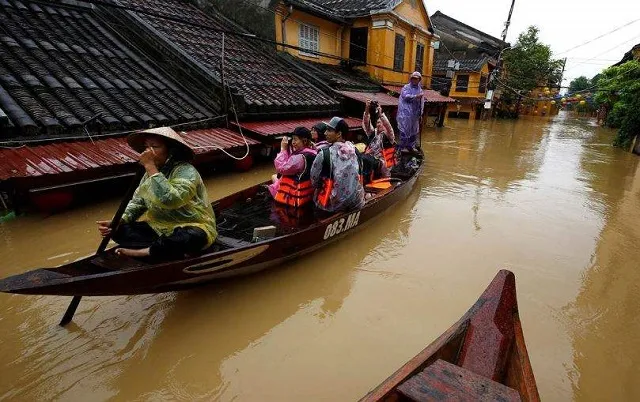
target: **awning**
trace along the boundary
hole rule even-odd
[[[331,117],[326,117],[324,118],[298,119],[290,120],[267,121],[251,122],[240,122],[240,126],[243,130],[247,130],[258,135],[271,138],[292,133],[296,127],[301,126],[310,128],[317,123],[323,121],[329,121]],[[350,130],[356,130],[361,128],[362,120],[358,118],[346,117],[344,119],[348,125]]]
[[[453,103],[457,101],[450,97],[445,96],[441,95],[438,91],[428,89],[424,89],[424,98],[426,103]],[[388,85],[384,85],[384,88],[388,90],[399,94],[403,87],[401,86]]]
[[[432,90],[424,90],[424,98],[426,103],[452,103],[456,102],[456,100],[452,98],[441,95],[438,91]]]
[[[15,148],[0,148],[0,180],[6,180],[12,178],[23,178],[62,174],[134,163],[138,160],[138,155],[128,145],[124,137],[117,138],[97,139],[93,142],[89,140],[78,140],[33,146],[23,146]],[[183,137],[188,144],[193,148],[197,156],[214,152],[220,149],[230,150],[246,146],[240,134],[224,128],[213,128],[211,129],[193,130],[186,133]],[[259,145],[258,141],[245,137],[248,145]]]
[[[398,98],[391,96],[386,93],[382,92],[370,92],[348,91],[336,91],[339,93],[349,98],[365,103],[368,99],[377,101],[380,106],[398,106]]]

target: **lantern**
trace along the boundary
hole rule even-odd
[[[583,105],[587,102],[585,100],[581,100],[579,103],[581,105]]]
[[[553,105],[557,104],[556,103],[555,99],[554,101],[553,99],[550,103]]]
[[[564,102],[562,103],[566,102],[566,98],[561,98],[561,102]]]
[[[576,94],[575,97],[577,98],[581,98],[581,95],[580,94]]]

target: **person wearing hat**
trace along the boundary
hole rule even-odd
[[[420,129],[420,121],[424,105],[423,95],[423,91],[420,84],[422,77],[418,71],[411,73],[410,82],[403,87],[400,94],[397,115],[396,119],[400,133],[400,144],[401,151],[417,151],[416,146],[417,137]]]
[[[127,207],[121,221],[112,238],[121,247],[115,250],[117,254],[133,257],[151,257],[158,260],[170,260],[184,258],[186,254],[196,253],[210,246],[217,237],[215,217],[205,186],[198,172],[190,162],[194,156],[193,151],[185,141],[170,127],[159,127],[131,134],[127,139],[129,146],[140,154],[139,163],[147,170]],[[111,232],[109,221],[97,221],[98,229],[104,237]],[[139,221],[143,214],[147,214],[145,221]]]
[[[318,151],[321,149],[330,145],[326,140],[326,136],[325,134],[327,127],[324,122],[320,122],[316,124],[311,128],[311,137],[315,147]]]
[[[316,157],[311,168],[311,181],[316,191],[314,195],[314,201],[317,207],[323,210],[331,212],[361,208],[364,204],[364,190],[360,180],[361,168],[354,144],[344,139],[349,131],[347,123],[341,117],[334,117],[327,123],[326,137],[331,146],[321,149]]]
[[[272,184],[268,186],[270,192],[276,202],[294,207],[300,207],[312,202],[313,191],[310,180],[310,167],[317,154],[311,141],[311,131],[305,127],[296,127],[292,134],[291,144],[289,147],[288,137],[283,137],[281,143],[281,149],[274,161],[274,164],[277,174],[272,176]]]

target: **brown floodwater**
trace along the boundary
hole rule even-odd
[[[638,157],[610,146],[614,131],[596,127],[593,121],[562,115],[554,118],[480,122],[451,121],[448,128],[423,132],[422,143],[429,160],[416,188],[408,198],[354,236],[273,270],[219,285],[210,285],[186,292],[122,297],[84,297],[73,323],[66,328],[56,326],[70,298],[0,294],[0,400],[141,400],[180,400],[315,400],[348,401],[360,398],[455,322],[471,305],[501,267],[516,273],[520,313],[529,353],[543,400],[640,400],[640,166]],[[31,215],[0,224],[0,277],[36,267],[58,265],[91,253],[100,241],[93,222],[111,216],[120,200],[112,199],[52,216]],[[216,198],[269,178],[272,168],[262,165],[247,173],[212,177],[206,181],[212,198]]]

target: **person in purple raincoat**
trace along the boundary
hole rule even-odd
[[[416,146],[416,142],[420,127],[420,121],[424,105],[422,88],[420,84],[422,78],[420,72],[413,72],[410,78],[410,82],[403,87],[400,94],[397,115],[397,123],[400,134],[400,141],[399,143],[401,151],[417,151]]]

